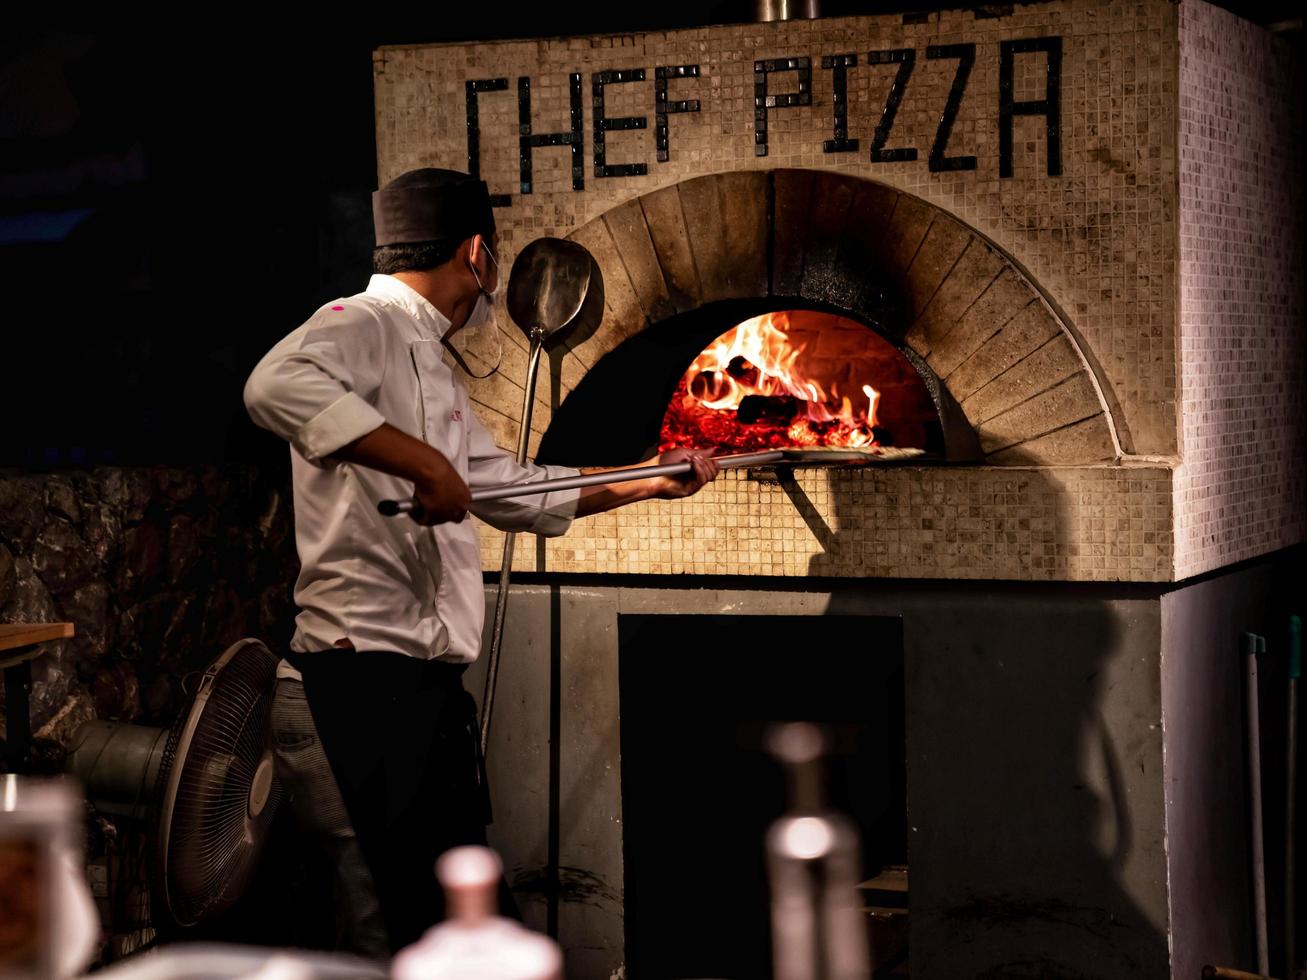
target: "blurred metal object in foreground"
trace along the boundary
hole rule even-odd
[[[765,840],[771,904],[774,980],[867,980],[870,974],[865,920],[857,890],[861,867],[858,831],[847,817],[826,807],[823,762],[827,741],[824,731],[814,724],[800,722],[781,725],[768,733],[768,749],[786,770],[788,812],[770,826]]]

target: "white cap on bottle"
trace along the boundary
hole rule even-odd
[[[562,980],[562,955],[556,943],[546,937],[533,933],[514,921],[496,915],[496,893],[503,866],[494,851],[477,845],[449,849],[436,863],[436,873],[445,891],[449,919],[429,929],[420,941],[400,952],[392,963],[393,980],[463,980],[474,977],[480,980]]]

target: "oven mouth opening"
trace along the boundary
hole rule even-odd
[[[711,450],[720,455],[782,449],[786,455],[775,467],[798,468],[974,462],[981,458],[978,439],[955,402],[922,358],[857,314],[807,299],[770,297],[710,303],[668,318],[627,338],[597,361],[556,409],[536,453],[537,462],[576,466],[625,466],[674,448]]]

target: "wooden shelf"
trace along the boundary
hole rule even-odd
[[[909,889],[908,880],[908,868],[904,866],[887,866],[875,877],[859,884],[857,888],[863,890],[870,890],[907,893]]]
[[[36,645],[53,640],[71,638],[74,634],[74,624],[69,622],[62,623],[0,624],[0,653]],[[7,661],[15,658],[0,656],[0,661]]]

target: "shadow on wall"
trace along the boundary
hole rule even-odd
[[[1157,601],[1105,597],[1100,586],[956,582],[941,603],[938,583],[923,587],[922,604],[904,606],[908,766],[911,963],[914,976],[959,978],[1143,978],[1169,976],[1159,674],[1160,626]],[[824,550],[810,561],[810,576],[823,576],[848,567],[849,555],[877,545],[842,535],[842,526],[861,527],[863,522],[836,509],[828,524],[791,478],[785,488]],[[1036,518],[1002,518],[991,510],[984,519],[997,548],[1022,549],[1033,559],[1049,555],[1045,575],[1055,577],[1054,556],[1065,553],[1060,518],[1043,527]],[[949,508],[941,498],[898,502],[922,510],[921,541],[885,544],[903,549],[905,567],[914,549],[946,549],[967,533],[958,526],[980,501]],[[1022,495],[1057,490],[1046,473],[1021,472]],[[826,614],[851,613],[853,605],[837,590]]]

